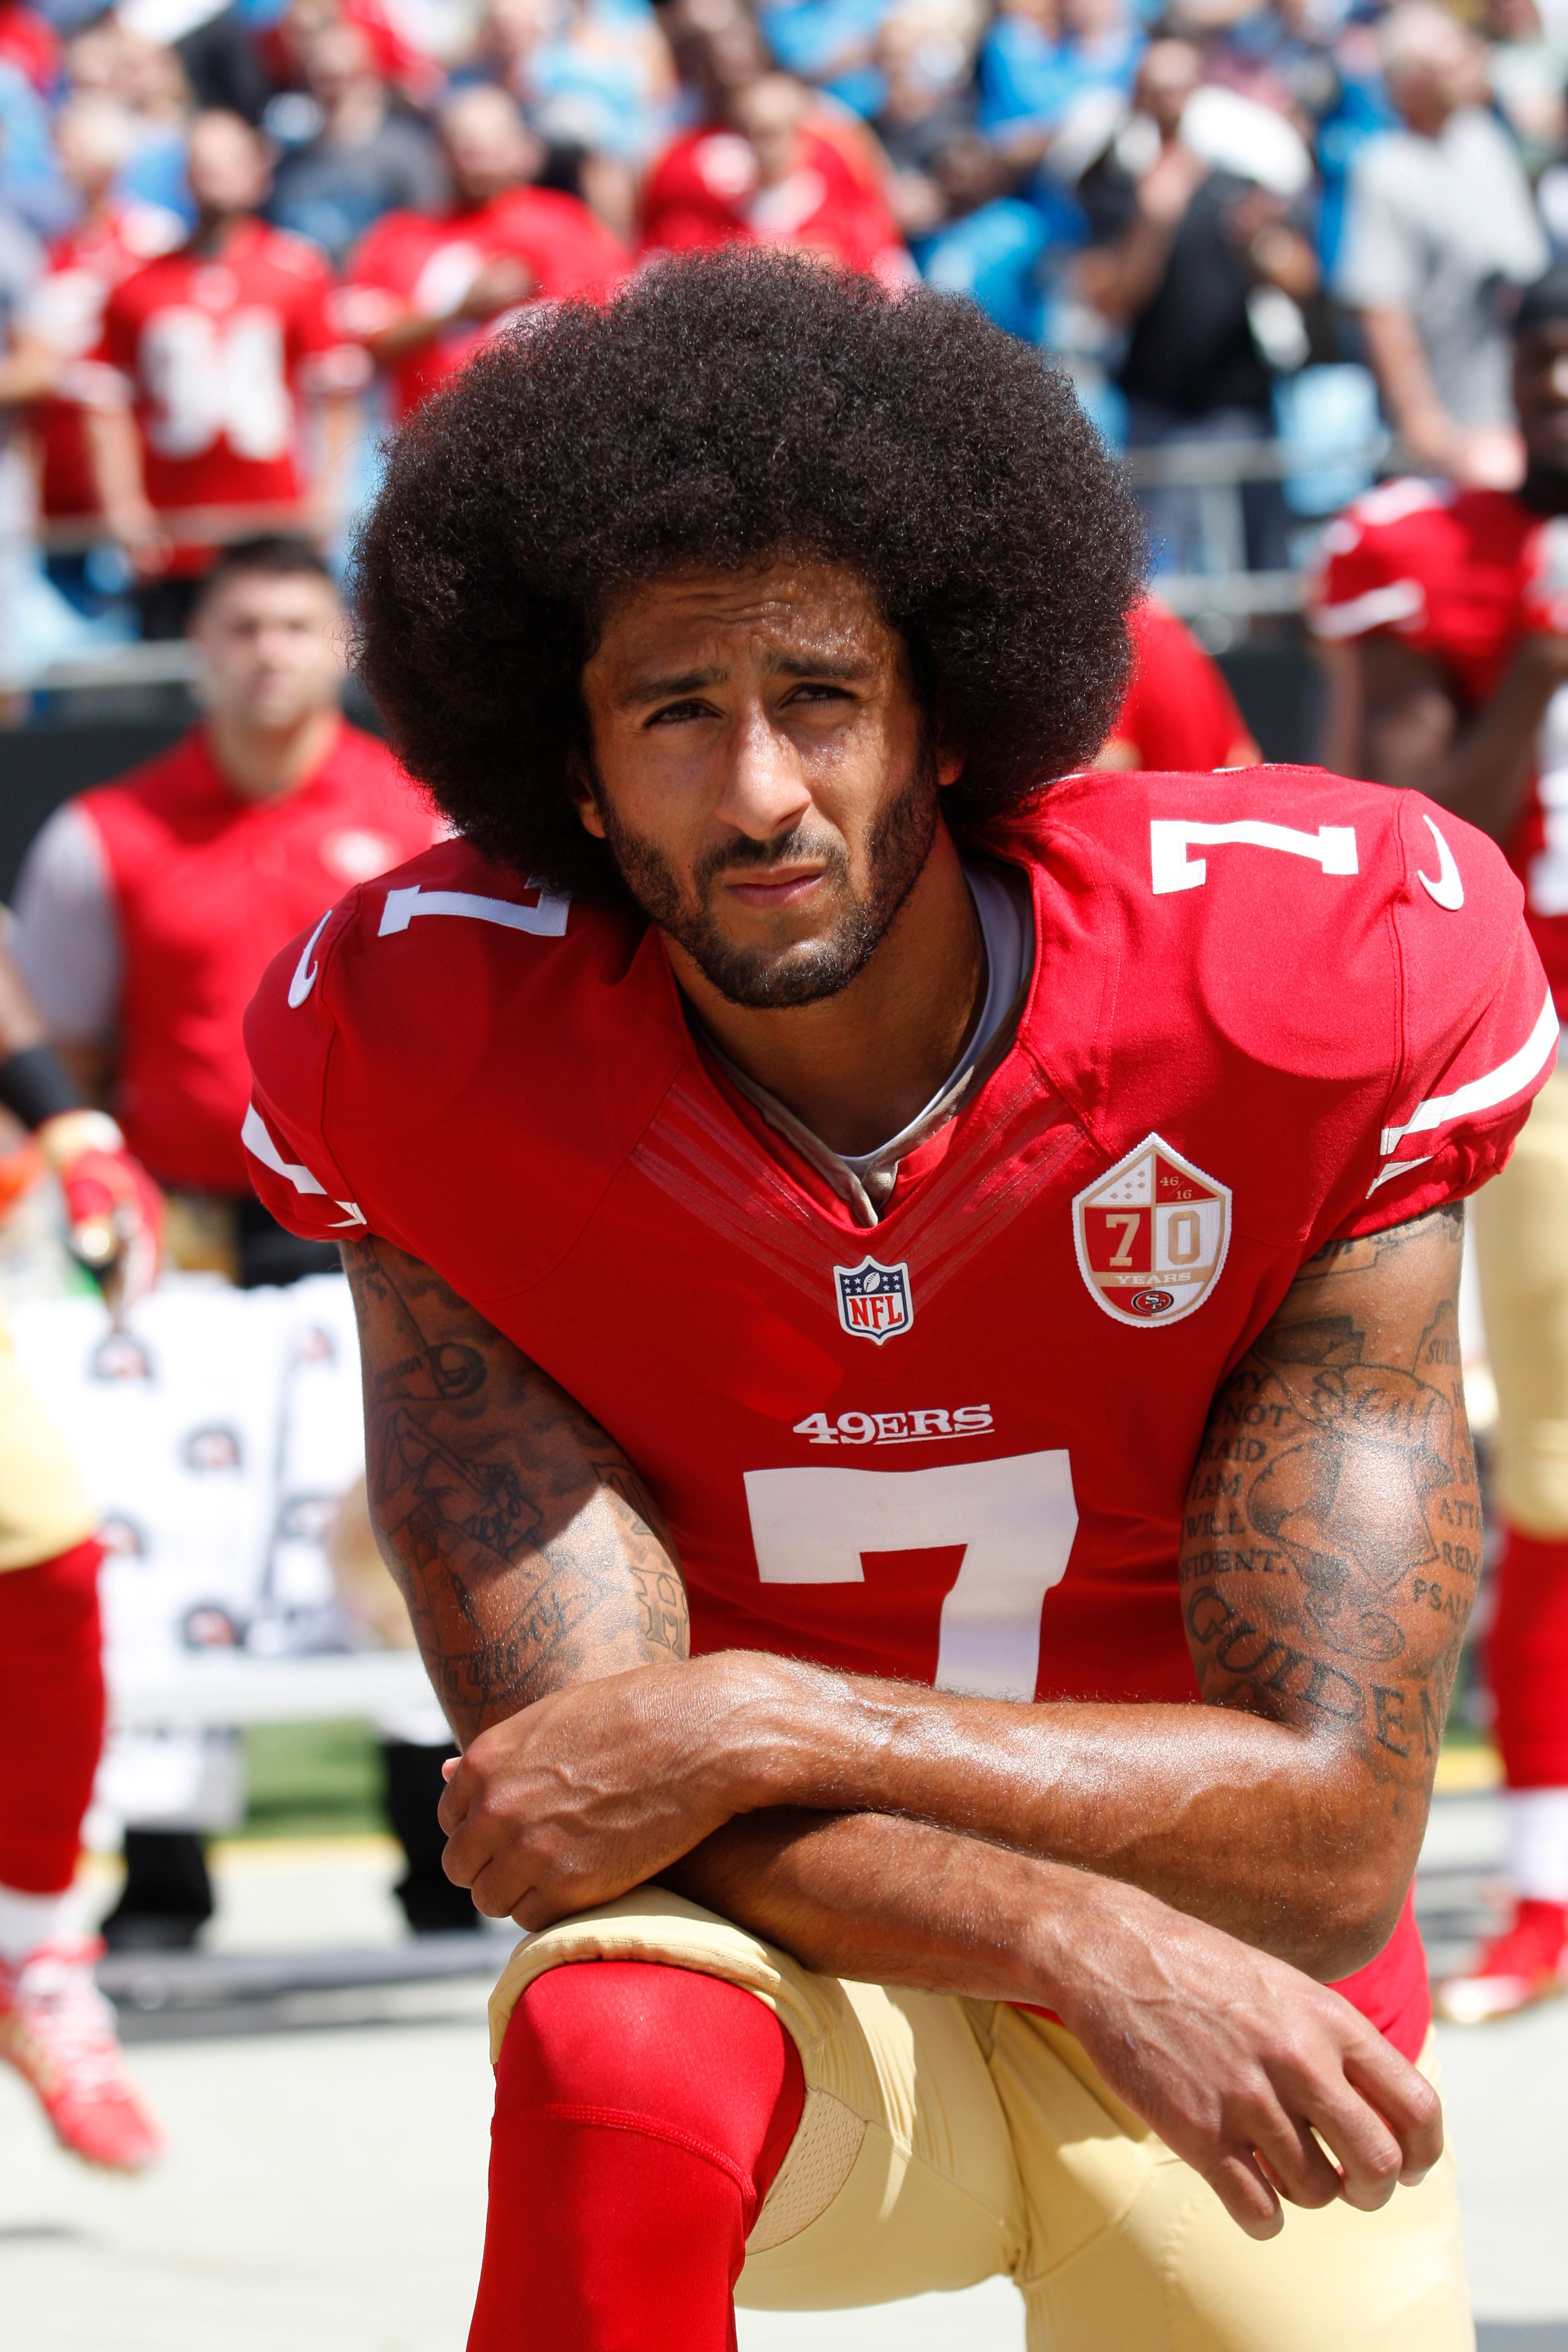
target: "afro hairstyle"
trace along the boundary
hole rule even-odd
[[[933,733],[964,758],[943,809],[961,841],[1094,754],[1121,700],[1128,666],[1125,615],[1141,577],[1143,535],[1111,460],[1065,378],[963,299],[835,272],[804,257],[733,247],[658,263],[602,308],[571,303],[492,343],[412,419],[391,450],[384,484],[357,542],[353,582],[361,670],[405,764],[475,849],[552,887],[605,901],[622,895],[610,851],[580,826],[573,782],[592,773],[580,680],[605,611],[617,596],[673,569],[736,571],[784,556],[837,562],[864,578],[909,650],[916,688]]]

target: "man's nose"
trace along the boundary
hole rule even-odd
[[[810,795],[795,749],[787,736],[773,726],[764,711],[748,714],[737,726],[732,736],[730,764],[715,814],[721,823],[751,838],[765,841],[789,829],[810,807]]]

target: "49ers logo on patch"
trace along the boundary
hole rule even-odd
[[[1152,1133],[1105,1174],[1078,1194],[1072,1203],[1077,1253],[1083,1276],[1101,1307],[1119,1321],[1142,1326],[1175,1322],[1196,1308],[1210,1293],[1223,1267],[1229,1240],[1231,1194],[1227,1188],[1192,1165]]]
[[[834,1267],[835,1290],[841,1326],[849,1334],[868,1339],[878,1345],[907,1330],[913,1320],[913,1302],[907,1263],[886,1266],[868,1255],[853,1269]]]

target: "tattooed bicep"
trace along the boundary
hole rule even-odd
[[[1353,1738],[1388,1778],[1426,1780],[1434,1764],[1480,1560],[1479,1498],[1463,1400],[1458,1316],[1463,1211],[1449,1206],[1376,1235],[1331,1245],[1303,1267],[1279,1311],[1216,1395],[1189,1494],[1180,1553],[1187,1637],[1205,1699]]]
[[[360,1329],[365,1413],[367,1492],[378,1544],[406,1601],[426,1667],[460,1738],[563,1683],[687,1652],[687,1601],[674,1547],[656,1501],[633,1463],[590,1415],[426,1265],[384,1242],[366,1239],[342,1247]]]

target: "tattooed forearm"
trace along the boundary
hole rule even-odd
[[[1457,1312],[1463,1213],[1449,1208],[1364,1241],[1331,1245],[1301,1272],[1283,1308],[1218,1393],[1189,1495],[1181,1561],[1186,1627],[1205,1699],[1352,1741],[1373,1771],[1396,1818],[1426,1804],[1481,1559],[1480,1505],[1463,1401]]]
[[[359,1324],[363,1374],[368,1496],[378,1544],[405,1597],[432,1682],[460,1741],[563,1684],[660,1659],[685,1658],[688,1642],[686,1596],[674,1549],[653,1498],[609,1435],[421,1262],[377,1240],[343,1245]]]

